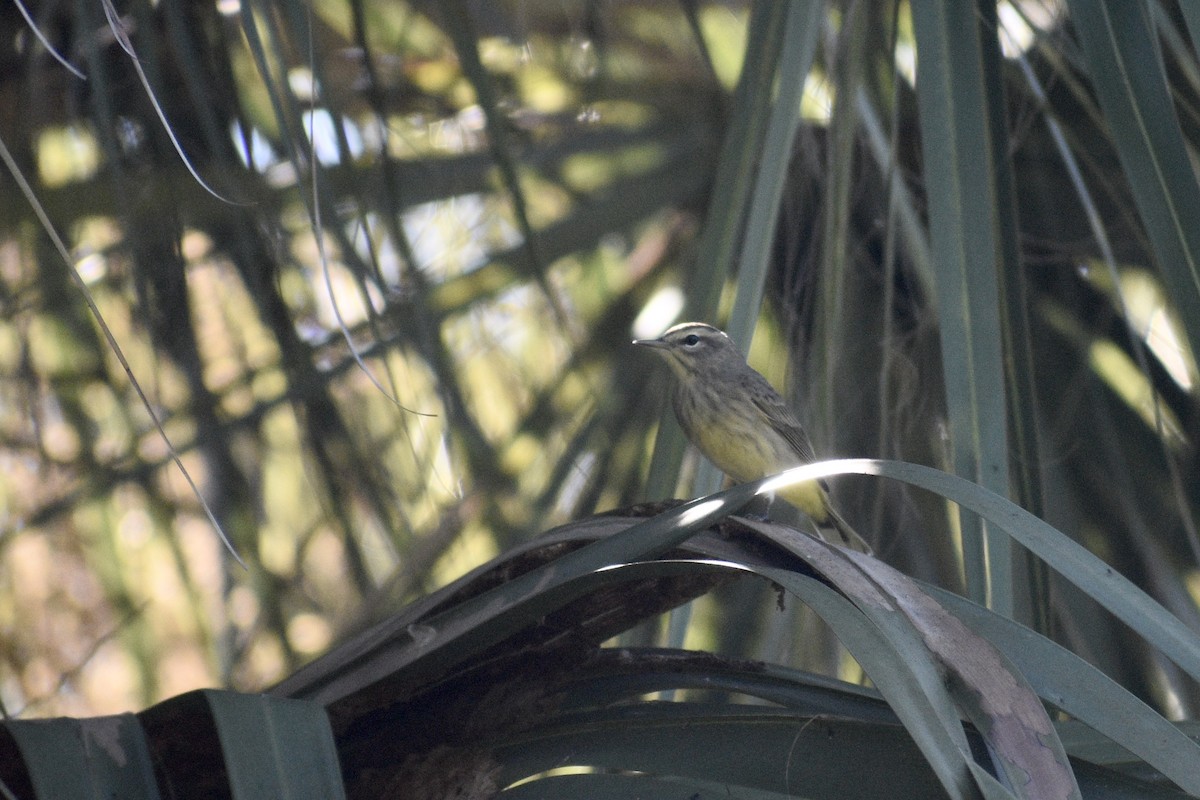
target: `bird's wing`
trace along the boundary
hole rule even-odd
[[[784,439],[797,455],[801,463],[810,463],[817,460],[809,437],[782,398],[760,374],[753,373],[747,379],[746,394],[752,398],[754,403],[769,425]]]

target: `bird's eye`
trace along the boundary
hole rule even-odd
[[[692,334],[685,337],[682,342],[685,346],[690,347],[697,345],[701,339],[696,335]]]

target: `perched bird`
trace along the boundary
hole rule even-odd
[[[709,324],[689,322],[675,325],[658,338],[635,340],[633,344],[652,348],[666,359],[676,378],[672,399],[675,414],[690,441],[714,464],[736,482],[747,482],[817,460],[808,435],[771,384],[748,364],[727,334]],[[824,481],[811,480],[780,490],[778,494],[811,518],[820,527],[834,530],[843,544],[860,551],[871,553],[871,548],[833,508]]]

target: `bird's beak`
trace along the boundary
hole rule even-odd
[[[631,343],[635,345],[644,346],[656,349],[665,349],[669,347],[668,343],[661,339],[636,339]]]

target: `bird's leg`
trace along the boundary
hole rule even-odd
[[[757,496],[746,505],[740,513],[740,515],[757,521],[767,522],[769,518],[769,512],[775,499],[774,492],[769,494]]]

